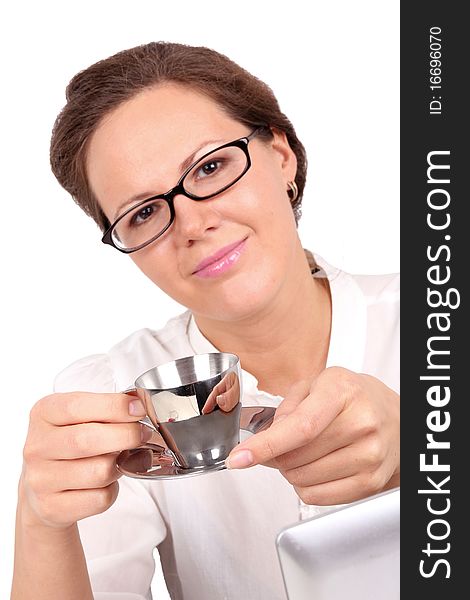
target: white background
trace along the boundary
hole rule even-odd
[[[129,333],[141,327],[157,328],[182,309],[152,286],[128,258],[99,242],[99,231],[58,185],[48,167],[48,148],[52,124],[64,101],[64,86],[79,69],[122,49],[157,39],[209,46],[228,55],[271,86],[307,149],[310,167],[299,231],[304,245],[335,265],[356,273],[394,272],[399,270],[399,1],[246,1],[204,3],[189,1],[130,1],[30,2],[2,3],[0,44],[2,61],[1,132],[1,278],[2,386],[1,449],[3,480],[0,519],[0,599],[9,597],[13,551],[16,490],[30,407],[50,391],[54,374],[82,355],[102,352]]]

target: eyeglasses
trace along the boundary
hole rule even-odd
[[[267,129],[263,126],[257,128],[247,136],[225,144],[205,154],[190,166],[183,174],[176,185],[166,193],[153,196],[140,202],[127,210],[107,229],[102,238],[102,242],[113,246],[120,251],[128,254],[141,249],[153,242],[165,233],[175,220],[174,198],[178,195],[183,195],[195,201],[210,199],[228,189],[243,177],[252,165],[248,149],[249,142],[262,131]]]

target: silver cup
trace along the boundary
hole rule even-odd
[[[135,392],[144,403],[149,421],[144,423],[153,426],[163,439],[177,466],[183,469],[209,469],[223,463],[231,451],[239,442],[241,406],[241,379],[239,358],[235,354],[223,353],[207,353],[178,359],[155,367],[140,375],[135,382],[135,387],[127,390],[126,393]],[[217,402],[218,395],[225,399],[224,410],[221,410]]]

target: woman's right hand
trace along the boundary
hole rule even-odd
[[[117,498],[119,473],[116,467],[116,457],[120,451],[137,447],[149,439],[153,431],[137,422],[145,413],[144,407],[138,398],[121,393],[95,393],[74,392],[53,394],[43,398],[36,403],[30,413],[30,423],[24,450],[24,462],[19,488],[19,500],[23,517],[31,525],[37,524],[55,528],[66,528],[83,518],[106,511]]]

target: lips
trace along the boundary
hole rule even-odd
[[[200,262],[193,271],[193,275],[198,275],[204,277],[211,277],[219,273],[224,271],[237,261],[245,244],[247,238],[243,238],[243,239],[223,247],[218,250]]]

